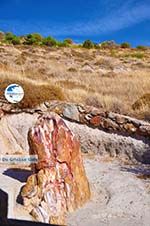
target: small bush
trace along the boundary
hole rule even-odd
[[[34,34],[28,34],[25,38],[24,44],[31,45],[35,44],[36,45],[40,45],[42,42],[43,38],[40,34],[36,33],[32,33]]]
[[[20,43],[20,38],[16,36],[15,35],[11,42],[13,45],[19,45]]]
[[[68,38],[63,41],[69,45],[72,45],[73,44],[73,40],[69,38]]]
[[[10,41],[11,41],[14,36],[12,32],[7,32],[5,35],[5,40]]]
[[[87,49],[94,48],[94,43],[90,40],[86,40],[85,42],[84,40],[83,47],[85,48],[89,48]]]
[[[114,48],[118,47],[118,45],[114,42],[116,41],[111,40],[109,41],[107,41],[100,43],[101,48],[105,48],[103,49],[108,48],[110,49],[111,47],[111,49]]]
[[[46,101],[57,100],[64,100],[64,95],[60,87],[57,86],[53,84],[42,84],[40,85],[36,83],[30,83],[29,81],[17,79],[8,79],[3,78],[2,81],[2,83],[0,85],[0,94],[1,98],[4,94],[4,91],[8,85],[9,84],[13,83],[21,85],[23,87],[25,94],[23,99],[20,103],[13,105],[20,108],[31,108],[36,106]]]
[[[58,43],[57,40],[50,36],[49,36],[45,38],[44,38],[42,42],[42,44],[50,47],[57,46]]]
[[[100,44],[101,48],[107,48],[108,47],[107,42],[104,42]]]
[[[130,48],[132,46],[127,42],[125,42],[121,44],[121,48]]]
[[[136,47],[138,50],[143,50],[143,51],[147,49],[147,47],[145,46],[140,45]]]
[[[11,44],[16,45],[20,44],[20,37],[17,36],[10,32],[9,32],[5,34],[5,42]]]
[[[34,33],[30,36],[33,37],[37,40],[35,41],[41,42],[43,40],[43,36],[42,36],[38,33]]]
[[[60,47],[69,47],[69,44],[65,41],[61,42],[57,42],[57,46]]]

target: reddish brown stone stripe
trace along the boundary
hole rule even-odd
[[[64,224],[67,211],[72,211],[81,206],[90,198],[90,191],[88,182],[86,177],[81,154],[80,147],[79,143],[60,117],[55,115],[51,115],[47,116],[44,116],[39,119],[37,123],[29,132],[29,136],[28,136],[30,147],[30,154],[37,154],[39,158],[39,162],[32,166],[36,173],[29,177],[27,183],[23,189],[22,194],[24,204],[35,218],[39,221],[47,223],[51,223]]]

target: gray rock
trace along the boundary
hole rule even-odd
[[[83,66],[84,67],[80,70],[83,72],[88,73],[93,73],[95,71],[92,69],[93,68],[88,65],[87,65]]]
[[[75,121],[79,122],[80,121],[79,118],[79,112],[77,106],[73,105],[66,105],[63,111],[63,115],[64,117],[73,121],[75,120]]]
[[[66,121],[67,125],[74,133],[79,138],[81,146],[83,152],[88,152],[92,151],[93,153],[98,154],[101,156],[109,156],[114,158],[118,158],[124,161],[128,161],[132,163],[143,163],[150,164],[150,158],[146,158],[150,155],[150,143],[149,141],[145,139],[141,140],[134,138],[129,137],[131,136],[124,136],[116,134],[110,133],[105,132],[98,129],[94,129],[89,127],[86,125],[82,125],[72,122],[70,122]]]

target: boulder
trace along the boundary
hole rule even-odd
[[[83,205],[90,197],[90,190],[88,181],[86,177],[81,154],[80,145],[78,141],[72,132],[68,128],[65,123],[58,115],[54,114],[49,114],[40,117],[35,125],[30,129],[28,134],[28,138],[30,149],[30,154],[38,156],[38,162],[32,165],[32,169],[34,170],[34,174],[29,177],[26,184],[23,188],[21,194],[23,198],[23,202],[25,206],[31,214],[36,220],[41,222],[57,224],[64,225],[67,212],[70,212]]]

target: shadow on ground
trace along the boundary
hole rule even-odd
[[[6,218],[8,213],[8,194],[2,190],[0,188],[0,217],[2,218]]]
[[[3,218],[0,217],[0,226],[62,226],[60,225],[46,224],[44,223],[34,222],[22,220],[18,220]]]
[[[13,168],[10,168],[3,172],[3,174],[19,181],[23,183],[27,181],[27,179],[33,172],[31,170],[21,169],[15,168],[17,169]]]
[[[149,166],[131,166],[133,167],[129,166],[131,167],[121,167],[121,171],[128,172],[129,172],[137,176],[138,178],[143,179],[150,179],[150,170]]]

